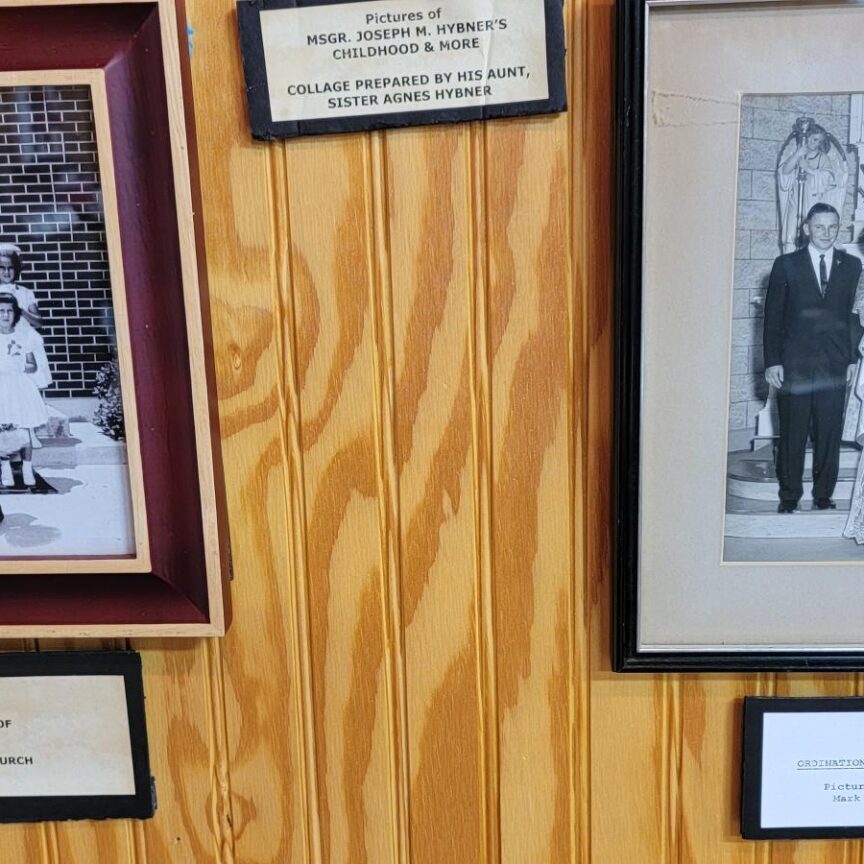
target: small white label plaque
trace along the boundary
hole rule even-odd
[[[741,824],[742,836],[748,839],[784,839],[853,838],[864,837],[864,697],[821,698],[745,697],[744,718]]]
[[[547,99],[545,0],[372,0],[365,2],[263,11],[261,21],[273,121],[283,121],[444,108],[472,107],[490,104]]]
[[[132,796],[136,793],[124,676],[120,675],[76,675],[71,676],[17,677],[0,678],[0,798],[82,796]]]
[[[831,712],[797,713],[765,713],[763,723],[761,826],[765,828],[864,826],[864,712]]]
[[[331,0],[241,0],[238,6],[250,116],[255,137],[291,137],[295,135],[560,111],[567,107],[563,75],[564,46],[562,0]]]

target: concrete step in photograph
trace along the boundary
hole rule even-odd
[[[788,539],[813,538],[840,538],[848,516],[849,497],[842,498],[838,495],[835,499],[837,510],[818,510],[812,507],[812,501],[802,499],[798,510],[790,514],[777,513],[777,493],[771,502],[728,495],[727,500],[727,511],[725,521],[725,536],[737,538]]]
[[[127,462],[125,442],[112,440],[91,423],[74,421],[68,424],[68,434],[52,437],[40,437],[41,447],[33,449],[33,463],[35,468],[71,468],[87,465],[106,465],[123,464]]]
[[[729,454],[728,465],[727,491],[729,495],[740,498],[778,502],[778,485],[770,448],[764,448],[759,451],[740,451]],[[853,484],[856,474],[861,451],[850,448],[841,451],[840,472],[834,498],[839,500],[851,498]],[[804,496],[802,500],[809,501],[811,495],[812,473],[812,452],[808,450],[805,463],[804,479]]]

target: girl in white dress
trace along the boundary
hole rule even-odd
[[[864,411],[861,406],[864,401],[864,362],[859,359],[853,391],[848,400],[847,414],[844,426],[843,440],[854,440],[860,445],[864,446]],[[854,540],[859,544],[864,544],[864,452],[859,459],[850,505],[850,510],[843,536]],[[864,286],[859,285],[853,308],[853,314],[857,313],[864,326]],[[859,352],[864,357],[864,336],[859,345]]]
[[[32,467],[33,430],[47,422],[48,415],[40,390],[52,382],[41,336],[22,320],[22,313],[15,296],[0,289],[0,430],[7,431],[19,429],[27,432],[27,442],[21,449],[23,481],[28,486],[36,485]]]

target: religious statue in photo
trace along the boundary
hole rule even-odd
[[[780,216],[780,240],[783,253],[793,252],[803,245],[802,226],[806,215],[815,204],[822,203],[834,207],[842,216],[849,176],[848,164],[841,146],[835,137],[809,117],[799,117],[792,132],[781,149],[778,161],[777,175]]]

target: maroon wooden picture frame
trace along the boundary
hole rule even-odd
[[[135,374],[135,394],[152,571],[147,573],[0,573],[0,636],[63,634],[88,635],[213,635],[223,633],[227,624],[227,536],[208,310],[199,249],[183,249],[183,218],[192,219],[196,166],[177,164],[177,148],[172,147],[172,117],[184,117],[184,106],[171,115],[165,70],[174,62],[179,84],[186,36],[175,6],[161,2],[89,3],[76,6],[0,6],[0,71],[103,69],[107,98],[129,330]],[[194,305],[188,302],[190,276],[198,271]],[[189,153],[194,151],[190,114],[184,131]],[[177,188],[177,176],[189,179],[187,188]]]

